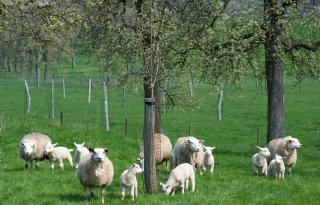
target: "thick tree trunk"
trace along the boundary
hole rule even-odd
[[[43,58],[44,62],[44,80],[48,80],[49,78],[49,72],[48,74],[49,66],[49,59],[48,61],[49,56],[47,55],[49,55],[49,51],[47,47],[47,46],[46,44],[43,55],[44,60]]]

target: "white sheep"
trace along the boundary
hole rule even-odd
[[[302,145],[297,138],[294,138],[290,136],[288,136],[284,138],[278,138],[273,140],[268,143],[268,148],[271,154],[271,158],[273,159],[274,158],[276,154],[280,155],[285,158],[284,159],[284,163],[288,168],[288,174],[291,175],[291,169],[295,166],[297,159],[297,149],[301,148]]]
[[[75,148],[75,153],[74,158],[75,164],[75,168],[78,169],[78,166],[80,162],[84,156],[90,153],[88,149],[85,147],[84,146],[85,142],[81,143],[83,144],[78,144],[74,142]]]
[[[54,167],[54,161],[58,160],[59,162],[59,166],[62,170],[64,169],[64,165],[63,160],[68,159],[69,162],[71,167],[73,167],[72,157],[71,156],[70,152],[74,151],[72,150],[74,149],[69,149],[65,147],[54,147],[58,144],[57,143],[53,145],[50,142],[47,146],[46,151],[48,154],[50,162],[50,166],[53,171]]]
[[[201,169],[202,167],[203,174],[206,170],[206,166],[210,167],[210,173],[212,176],[214,169],[214,157],[212,153],[212,151],[216,148],[214,147],[208,147],[203,145],[204,151],[204,156],[203,163]]]
[[[85,200],[87,197],[86,193],[88,187],[90,190],[90,198],[94,198],[93,188],[98,186],[101,190],[101,202],[104,203],[105,190],[106,186],[109,186],[112,182],[114,174],[114,170],[112,162],[109,159],[105,154],[109,150],[106,148],[89,148],[90,154],[86,155],[80,162],[77,171],[78,178],[83,187],[83,196]]]
[[[131,195],[133,202],[136,197],[137,199],[138,191],[138,183],[136,178],[136,174],[142,172],[142,170],[139,165],[134,163],[135,164],[132,164],[128,170],[123,171],[123,172],[120,176],[121,197],[122,201],[123,200],[125,196],[125,192],[126,188],[130,188],[131,190]]]
[[[165,135],[160,133],[155,133],[155,140],[157,141],[154,143],[160,145],[160,152],[158,153],[156,153],[156,164],[158,165],[164,163],[162,162],[166,162],[166,168],[168,172],[169,170],[168,162],[171,158],[172,149],[172,145],[170,139]],[[142,170],[144,170],[144,146],[142,142],[140,145],[140,155],[138,159],[139,163],[140,162]]]
[[[161,186],[163,191],[168,195],[172,192],[172,195],[174,195],[176,186],[180,185],[182,189],[182,194],[184,194],[184,190],[186,189],[187,190],[188,188],[189,180],[191,180],[192,192],[194,192],[195,188],[195,167],[191,165],[188,163],[184,163],[179,165],[170,172],[170,174],[169,178],[166,183],[167,184],[160,183]]]
[[[284,157],[281,156],[276,154],[275,157],[275,159],[271,160],[270,164],[269,162],[268,171],[270,176],[275,176],[276,180],[282,179],[283,181],[284,177],[285,169],[284,161]]]
[[[34,132],[24,136],[20,142],[19,148],[20,152],[20,157],[25,160],[25,168],[28,169],[28,163],[30,163],[30,170],[32,167],[33,160],[36,161],[36,168],[38,168],[40,163],[40,161],[47,159],[48,159],[48,153],[45,152],[48,143],[51,143],[51,139],[46,135],[40,133],[36,133]]]
[[[183,163],[188,163],[192,165],[193,166],[200,168],[200,173],[202,176],[202,172],[201,167],[203,163],[204,156],[203,145],[204,140],[199,140],[194,137],[191,136],[187,137],[182,137],[178,139],[173,149],[172,154],[172,168],[174,168]]]
[[[267,168],[268,166],[267,162],[267,158],[270,157],[270,153],[267,147],[263,148],[262,148],[258,146],[257,147],[259,151],[259,152],[254,154],[251,159],[253,171],[256,176],[258,176],[258,168],[262,168],[262,175],[267,176],[268,174]]]

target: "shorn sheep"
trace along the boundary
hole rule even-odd
[[[174,168],[183,163],[188,163],[192,165],[192,166],[199,167],[200,169],[200,173],[202,176],[202,172],[201,167],[203,163],[204,156],[203,145],[204,140],[199,140],[194,137],[190,136],[188,137],[182,137],[178,139],[173,149],[172,154],[172,168]]]
[[[275,157],[275,159],[271,160],[270,164],[269,162],[268,171],[270,176],[275,176],[276,180],[282,179],[283,181],[284,177],[285,169],[284,161],[284,157],[281,156],[276,154]]]
[[[73,167],[73,163],[72,158],[70,152],[74,150],[73,149],[69,149],[65,147],[56,147],[57,143],[53,145],[50,142],[47,146],[46,151],[48,154],[50,162],[50,166],[53,171],[54,167],[54,163],[57,159],[59,163],[59,167],[63,170],[64,169],[64,165],[63,160],[68,159],[69,162],[71,167]]]
[[[160,153],[156,153],[156,155],[160,155],[161,156],[156,156],[156,164],[158,165],[164,163],[162,162],[166,162],[166,168],[168,172],[169,170],[168,162],[171,158],[172,146],[170,139],[165,135],[160,133],[155,133],[155,136],[156,144],[160,144]],[[144,147],[142,142],[140,145],[140,155],[138,159],[139,163],[140,162],[142,170],[144,170]]]
[[[172,192],[172,195],[174,195],[176,186],[180,185],[180,186],[182,190],[182,194],[184,194],[184,190],[186,189],[187,190],[188,188],[189,180],[191,180],[192,192],[194,192],[195,188],[195,167],[191,165],[188,163],[184,163],[179,165],[170,172],[170,174],[169,178],[166,183],[167,184],[160,183],[161,186],[163,191],[168,195]]]
[[[288,174],[291,175],[291,170],[295,165],[297,161],[297,149],[301,148],[302,145],[297,138],[294,138],[290,136],[286,136],[288,137],[274,139],[268,143],[268,148],[271,154],[271,159],[274,159],[276,154],[280,155],[280,156],[284,157],[284,163],[288,168]]]
[[[216,147],[211,147],[207,146],[209,147],[203,145],[204,153],[204,157],[202,167],[203,174],[206,170],[206,166],[210,167],[210,173],[212,176],[214,169],[214,157],[212,153],[212,152],[215,148]]]
[[[81,143],[83,144],[78,144],[74,142],[75,148],[75,153],[74,157],[75,167],[77,169],[80,162],[83,158],[86,155],[90,153],[88,149],[85,147],[84,146],[85,142]]]
[[[123,200],[125,196],[125,192],[126,188],[130,188],[131,190],[131,195],[133,202],[136,197],[137,199],[138,191],[138,183],[136,178],[136,174],[142,172],[142,170],[138,164],[134,163],[135,164],[132,164],[128,170],[123,171],[123,172],[120,176],[121,197],[122,201]]]
[[[83,160],[81,160],[77,170],[77,174],[80,181],[83,187],[83,198],[86,199],[87,197],[86,193],[88,187],[90,190],[90,199],[94,198],[93,188],[98,186],[101,190],[101,202],[104,203],[105,190],[107,186],[109,186],[112,182],[114,174],[114,170],[112,162],[108,158],[105,154],[109,150],[106,148],[89,148],[90,154],[86,155]]]
[[[258,146],[257,147],[259,151],[259,152],[254,154],[251,159],[253,171],[256,176],[258,176],[258,168],[262,168],[262,175],[267,176],[268,174],[267,168],[268,166],[267,162],[267,158],[270,157],[270,153],[267,147],[263,148],[262,148]]]
[[[20,142],[19,151],[20,149],[20,157],[25,160],[25,168],[28,169],[28,163],[30,163],[30,168],[31,170],[33,161],[36,161],[36,168],[38,168],[40,163],[40,161],[47,159],[48,159],[48,153],[45,152],[48,143],[51,143],[51,139],[46,135],[40,133],[36,133],[34,132],[24,136]]]

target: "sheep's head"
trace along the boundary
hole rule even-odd
[[[201,148],[204,141],[202,140],[198,140],[194,138],[190,138],[186,140],[186,142],[188,145],[191,152],[199,152]]]
[[[23,148],[23,152],[28,156],[30,156],[32,153],[34,149],[35,145],[31,142],[25,142],[23,143],[22,143],[19,145]]]
[[[98,148],[92,149],[94,148],[89,148],[89,150],[92,154],[92,158],[94,162],[98,163],[102,163],[105,159],[106,158],[105,153],[108,152],[108,148]]]
[[[205,154],[208,155],[212,155],[212,151],[216,148],[214,147],[208,147],[203,145],[204,151]]]
[[[53,148],[56,146],[57,146],[58,143],[53,144],[50,142],[49,142],[46,147],[44,151],[44,154],[48,154],[48,153],[52,152]]]
[[[287,147],[290,149],[297,149],[301,148],[302,145],[297,138],[294,138],[290,136],[288,136]]]
[[[134,174],[139,173],[141,173],[143,171],[138,164],[134,163],[133,163],[130,168],[131,169],[132,169]]]
[[[160,186],[162,187],[163,192],[167,195],[169,195],[171,193],[172,189],[172,188],[169,184],[167,185],[160,182]]]
[[[285,159],[285,158],[277,154],[276,153],[275,160],[277,164],[283,163],[283,159]]]
[[[270,157],[271,153],[269,152],[268,148],[264,147],[266,148],[262,148],[258,146],[257,147],[259,151],[260,154],[261,152],[262,156],[266,157]]]
[[[84,141],[82,144],[76,144],[74,141],[74,144],[76,148],[76,152],[82,153],[81,152],[83,147],[85,143]]]

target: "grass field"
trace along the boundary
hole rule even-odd
[[[18,155],[19,140],[25,135],[35,131],[49,135],[54,142],[58,142],[60,146],[74,147],[73,142],[86,142],[87,146],[94,147],[108,147],[110,150],[107,155],[113,162],[115,169],[115,176],[112,185],[106,190],[106,204],[267,204],[319,204],[320,198],[320,159],[320,103],[319,82],[304,82],[301,92],[290,76],[285,79],[285,98],[286,134],[299,138],[303,146],[298,152],[298,162],[290,178],[286,173],[284,181],[276,181],[272,178],[254,177],[252,173],[250,158],[256,152],[257,128],[260,127],[262,145],[266,144],[266,97],[265,88],[255,88],[253,79],[248,78],[244,81],[241,89],[227,88],[226,98],[223,103],[223,119],[221,123],[216,120],[216,109],[217,95],[209,85],[201,85],[198,93],[194,96],[195,100],[201,99],[198,108],[186,108],[182,110],[172,110],[162,115],[163,131],[174,144],[177,138],[188,135],[188,125],[192,125],[192,134],[200,139],[204,139],[206,145],[217,146],[214,154],[216,162],[214,175],[210,176],[208,172],[202,177],[197,171],[196,178],[196,189],[194,193],[187,192],[183,195],[178,191],[174,197],[165,195],[160,192],[153,195],[145,194],[141,175],[138,176],[139,188],[138,199],[133,203],[128,196],[124,201],[120,201],[119,177],[122,171],[128,168],[136,159],[139,153],[139,143],[142,137],[143,125],[143,101],[142,88],[137,94],[134,88],[126,90],[126,107],[122,103],[122,88],[109,88],[110,129],[109,133],[102,129],[102,91],[99,85],[95,86],[93,90],[92,103],[87,103],[87,89],[85,84],[67,83],[66,98],[62,97],[61,87],[57,79],[56,85],[55,104],[56,116],[55,120],[49,119],[50,83],[43,83],[41,89],[34,88],[34,83],[29,82],[32,101],[29,117],[25,113],[24,86],[22,80],[9,80],[6,84],[0,77],[0,120],[2,127],[0,135],[0,204],[33,204],[100,204],[99,197],[99,189],[95,191],[95,199],[91,201],[82,201],[82,188],[74,171],[65,161],[65,170],[51,170],[48,161],[41,162],[39,170],[24,170],[24,162]],[[167,180],[168,174],[165,170],[165,166],[159,166],[157,174],[158,182]],[[128,118],[128,135],[124,135],[124,118]],[[65,123],[61,127],[59,118],[60,112],[64,112]]]

